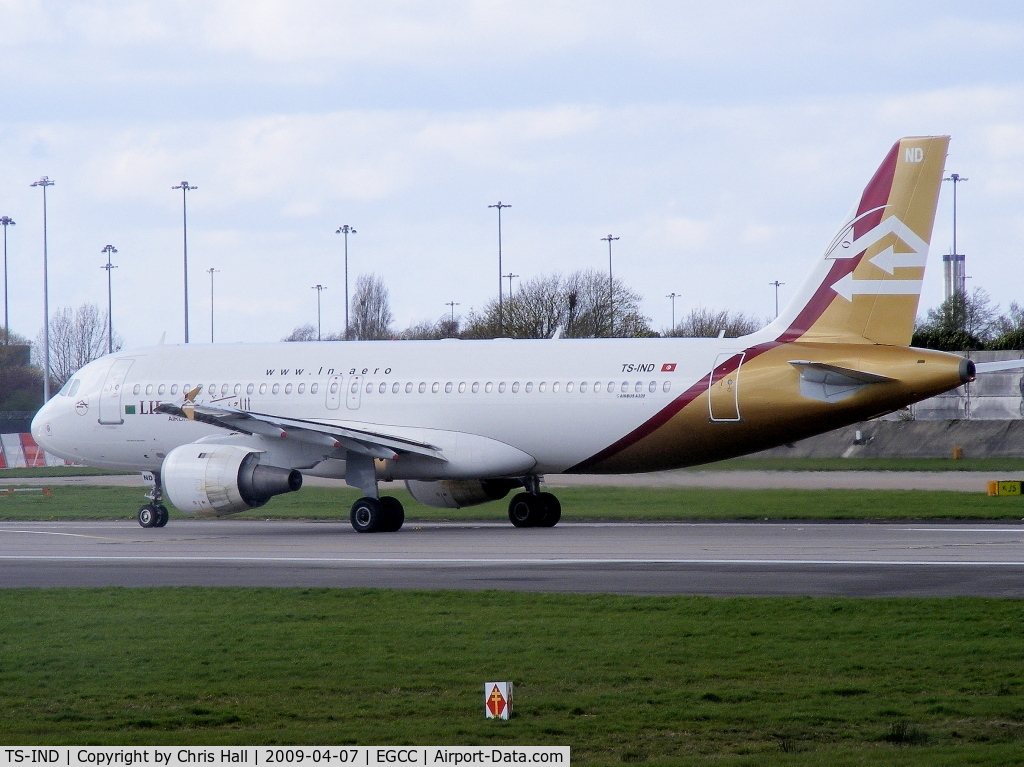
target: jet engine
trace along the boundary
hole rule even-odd
[[[163,488],[172,504],[180,510],[205,516],[223,516],[262,506],[273,496],[299,490],[302,484],[302,474],[296,470],[260,465],[261,452],[235,445],[192,443],[172,449],[163,461],[161,473]]]
[[[481,504],[501,499],[507,495],[512,488],[520,486],[520,481],[504,478],[480,480],[451,480],[429,481],[407,480],[406,487],[415,500],[433,507],[454,509]]]

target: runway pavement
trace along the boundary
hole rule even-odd
[[[1024,597],[1024,525],[1018,523],[880,524],[854,523],[604,523],[564,522],[554,529],[517,529],[502,523],[412,523],[396,534],[359,535],[347,523],[175,519],[164,529],[143,529],[133,522],[0,522],[0,587],[205,585],[375,587],[402,589],[493,589],[546,592],[598,592],[640,594],[919,596],[962,595]]]

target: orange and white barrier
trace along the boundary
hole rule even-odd
[[[14,434],[0,434],[0,469],[11,468],[27,468],[70,465],[65,460],[45,452],[37,444],[30,433],[18,433]]]

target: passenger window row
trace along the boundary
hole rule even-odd
[[[510,384],[488,382],[484,383],[450,382],[443,383],[435,381],[429,385],[430,392],[436,394],[443,390],[447,395],[456,392],[462,394],[468,391],[474,394],[481,392],[490,393],[497,389],[498,393],[505,393],[508,389],[513,393],[526,392],[546,393],[549,389],[553,393],[559,392],[584,394],[588,392],[599,393],[603,390],[609,393],[645,392],[654,393],[658,390],[658,382],[654,381],[645,382],[641,381],[603,382],[554,382],[550,384],[542,381],[536,384],[531,381],[523,383],[515,381]],[[386,394],[389,390],[393,394],[399,394],[403,389],[401,382],[394,382],[389,386],[388,382],[367,382],[364,387],[365,394]],[[427,392],[428,386],[427,382],[405,382],[404,391],[407,395],[415,391],[422,394]],[[358,394],[360,383],[352,382],[349,389],[350,394]],[[664,381],[661,386],[663,392],[668,393],[671,389],[671,381]]]
[[[258,388],[260,394],[265,394],[269,391],[273,394],[280,394],[282,390],[286,394],[304,394],[308,391],[312,396],[319,392],[319,383],[312,383],[307,386],[306,382],[295,384],[290,382],[285,384],[275,383],[271,385],[264,383],[260,384]],[[210,397],[226,397],[230,395],[240,395],[242,391],[242,385],[237,383],[232,386],[228,384],[211,384],[199,387]],[[147,384],[144,389],[146,395],[156,395],[161,396],[168,394],[175,397],[179,392],[179,387],[176,383],[169,386],[165,384]],[[248,383],[245,388],[246,395],[253,395],[257,389],[256,383]],[[133,388],[133,395],[138,396],[142,394],[144,387],[140,384],[135,384]],[[180,391],[183,395],[192,390],[192,384],[185,384],[180,387]]]
[[[505,382],[493,383],[441,382],[407,382],[403,384],[396,381],[389,386],[388,382],[369,382],[365,384],[365,393],[393,394],[418,392],[423,395],[429,389],[431,393],[437,394],[443,389],[445,393],[480,393],[504,392],[547,393],[549,383],[543,381],[538,383],[513,381],[510,385]],[[606,392],[611,394],[622,393],[655,393],[658,389],[658,381],[588,382],[557,382],[550,383],[550,391],[555,394],[559,392],[584,394],[589,391],[596,393]],[[259,394],[305,394],[316,395],[319,390],[318,383],[289,383],[261,383],[258,387]],[[237,383],[232,386],[225,384],[210,384],[201,388],[208,397],[226,397],[230,395],[241,396],[242,384]],[[179,384],[146,384],[144,388],[145,395],[176,396],[179,392]],[[245,387],[245,394],[252,396],[257,390],[257,385],[249,382]],[[359,393],[360,383],[353,381],[348,392],[353,395]],[[661,383],[662,392],[667,393],[671,391],[672,382],[667,380]],[[133,388],[133,395],[140,396],[143,392],[143,385],[136,383]],[[334,380],[329,387],[330,394],[337,394],[340,385]],[[180,391],[184,395],[193,388],[189,383],[180,386]],[[78,380],[67,395],[72,396],[78,385]]]

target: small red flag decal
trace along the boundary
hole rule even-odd
[[[675,372],[677,363],[664,363],[661,368],[661,372]]]

